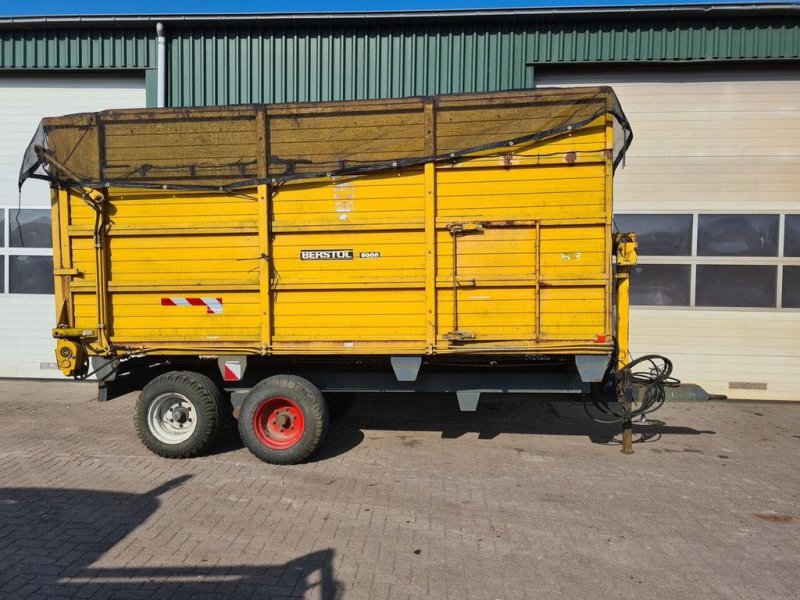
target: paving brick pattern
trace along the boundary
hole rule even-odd
[[[359,398],[348,416],[335,422],[325,450],[311,463],[289,467],[268,466],[249,455],[231,430],[211,455],[187,461],[169,461],[150,454],[137,440],[132,423],[133,396],[98,404],[91,383],[0,381],[0,598],[187,598],[346,598],[521,599],[526,598],[635,599],[800,599],[800,405],[755,403],[674,404],[664,408],[633,456],[622,456],[613,439],[616,429],[592,424],[578,405],[489,398],[475,414],[460,414],[454,398]]]

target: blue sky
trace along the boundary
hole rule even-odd
[[[296,0],[292,2],[268,0],[229,0],[224,2],[207,0],[137,0],[133,2],[113,2],[97,0],[75,0],[68,2],[17,0],[3,0],[0,4],[0,16],[46,15],[143,14],[242,13],[364,11],[393,10],[506,8],[572,6],[599,6],[645,4],[651,5],[664,4],[688,4],[693,2],[677,0],[670,2],[662,0],[640,0],[636,1],[620,0],[457,0],[386,0],[382,1],[352,0],[340,0],[336,2],[317,0]],[[724,3],[717,0],[715,4]]]

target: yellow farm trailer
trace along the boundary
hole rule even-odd
[[[66,375],[81,377],[92,371],[99,379],[102,400],[146,383],[136,408],[136,426],[145,445],[164,457],[189,457],[207,449],[233,408],[245,445],[267,462],[292,463],[308,457],[325,438],[330,410],[343,408],[348,392],[455,392],[462,410],[475,410],[481,392],[589,392],[621,371],[628,359],[628,270],[636,261],[635,235],[612,232],[612,177],[633,136],[611,88],[576,88],[349,102],[108,111],[44,119],[27,152],[19,181],[35,176],[51,181],[58,365]]]

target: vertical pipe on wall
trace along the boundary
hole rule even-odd
[[[164,34],[164,25],[160,22],[156,24],[157,40],[157,107],[166,107],[166,40]]]

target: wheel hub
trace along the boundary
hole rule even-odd
[[[274,423],[282,430],[286,429],[291,427],[292,422],[292,418],[288,411],[283,411],[276,416]]]
[[[262,401],[253,415],[253,428],[260,442],[269,448],[281,450],[290,448],[300,441],[305,431],[305,422],[301,408],[294,400],[284,397],[271,397]]]
[[[193,404],[186,396],[176,393],[165,393],[155,398],[149,406],[147,420],[149,431],[160,441],[167,444],[179,444],[189,439],[196,429],[197,423],[195,416],[196,410]]]
[[[182,406],[179,406],[172,409],[172,420],[177,423],[182,424],[186,423],[189,417],[188,410]]]

